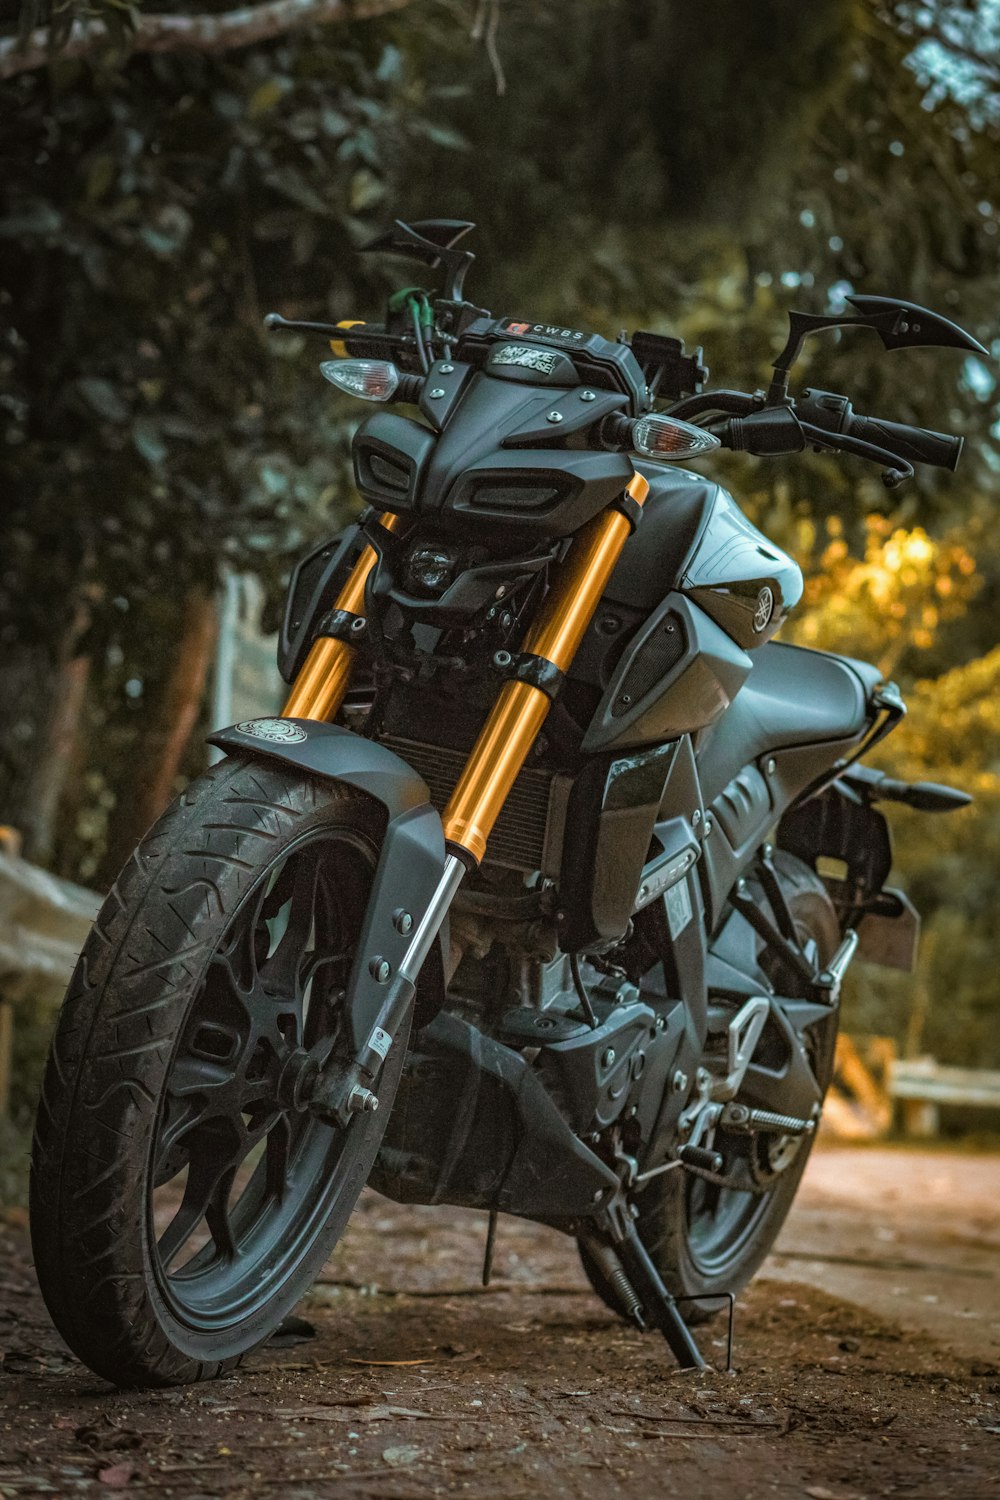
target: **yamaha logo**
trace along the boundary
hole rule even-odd
[[[270,743],[281,744],[290,744],[305,741],[308,737],[304,730],[286,720],[274,718],[263,718],[238,723],[235,729],[244,734]]]
[[[766,586],[760,589],[757,599],[752,624],[754,633],[761,633],[767,626],[771,620],[774,608],[774,599],[771,589]]]

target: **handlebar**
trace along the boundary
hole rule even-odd
[[[964,438],[913,426],[855,415],[850,426],[850,434],[893,452],[910,463],[924,463],[955,471],[964,445]]]
[[[843,451],[884,465],[883,481],[890,489],[913,475],[916,462],[955,471],[965,442],[962,437],[855,413],[848,397],[816,389],[806,389],[797,400],[768,406],[764,395],[722,389],[700,393],[678,400],[662,414],[687,421],[703,415],[727,416],[729,420],[708,424],[723,446],[765,457],[780,456],[801,451],[810,445]],[[423,377],[410,372],[427,369],[414,333],[389,330],[384,324],[346,320],[337,324],[286,319],[278,313],[269,313],[264,320],[267,329],[323,334],[337,356],[390,360],[404,372],[396,400],[417,401]],[[598,432],[598,440],[608,448],[630,449],[636,419],[616,414],[606,417]]]
[[[955,470],[965,441],[960,437],[854,413],[849,398],[830,392],[807,389],[797,401],[771,406],[747,398],[752,407],[745,415],[733,417],[716,431],[724,446],[760,456],[778,456],[801,451],[808,446],[838,450],[884,465],[883,482],[890,489],[913,475],[915,462]],[[736,403],[731,398],[722,410],[733,410]],[[686,417],[690,411],[690,403],[680,403]],[[711,392],[697,399],[704,402]]]
[[[324,336],[339,357],[354,357],[397,360],[408,351],[413,352],[415,345],[413,337],[405,334],[390,334],[383,325],[371,322],[345,320],[337,324],[311,321],[289,320],[273,312],[265,315],[264,324],[269,331],[283,331],[313,333]]]
[[[856,414],[847,398],[829,392],[807,389],[796,403],[795,411],[803,420],[834,434],[852,437],[891,453],[908,464],[919,463],[955,470],[962,451],[964,438],[914,426]]]

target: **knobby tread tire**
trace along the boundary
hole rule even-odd
[[[276,763],[229,759],[220,762],[178,797],[142,841],[106,898],[76,965],[57,1023],[41,1094],[33,1143],[30,1192],[31,1238],[39,1283],[52,1319],[70,1347],[91,1369],[118,1385],[165,1385],[216,1376],[236,1366],[248,1350],[246,1333],[237,1351],[178,1349],[150,1270],[144,1189],[139,1208],[136,1181],[145,1182],[163,1087],[178,1036],[208,960],[238,905],[260,874],[262,860],[320,819],[345,818],[377,845],[385,821],[377,804],[354,790],[290,773]]]

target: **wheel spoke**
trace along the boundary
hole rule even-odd
[[[211,1151],[207,1148],[191,1159],[183,1199],[174,1217],[158,1241],[157,1248],[161,1263],[166,1271],[184,1246],[191,1238],[206,1215],[221,1177],[228,1176],[230,1184],[235,1170],[231,1162],[213,1162]]]
[[[231,1222],[229,1200],[239,1163],[233,1163],[221,1173],[214,1184],[205,1211],[205,1221],[220,1256],[227,1260],[234,1260],[238,1253]]]
[[[176,1059],[169,1079],[169,1092],[173,1099],[182,1100],[209,1099],[232,1087],[236,1070],[230,1065],[182,1052]]]
[[[302,988],[300,968],[314,935],[316,900],[321,860],[314,854],[312,858],[302,857],[297,861],[288,902],[289,911],[285,929],[273,951],[269,953],[259,968],[260,979],[267,993],[286,999],[301,998]]]
[[[297,1048],[332,1045],[342,1018],[342,998],[353,960],[352,950],[374,863],[371,845],[337,829],[295,847],[263,877],[229,924],[193,1005],[168,1079],[154,1159],[156,1223],[167,1225],[158,1240],[156,1258],[167,1296],[209,1320],[223,1304],[256,1303],[300,1240],[311,1234],[315,1204],[327,1200],[343,1149],[337,1130],[291,1108],[286,1069]]]
[[[287,1114],[283,1114],[274,1123],[267,1137],[265,1152],[265,1194],[279,1204],[284,1198],[287,1188],[291,1152],[292,1132],[291,1123]]]
[[[236,995],[241,998],[253,991],[258,983],[260,962],[267,952],[268,933],[265,921],[268,908],[273,904],[275,889],[284,871],[279,871],[277,875],[263,881],[246,910],[227,936],[227,940],[217,953],[214,962],[223,972]]]
[[[185,1143],[203,1117],[203,1112],[196,1099],[186,1099],[178,1103],[172,1102],[166,1114],[157,1139],[154,1163],[154,1177],[156,1185],[160,1186],[169,1181],[181,1170],[186,1160],[184,1149]]]

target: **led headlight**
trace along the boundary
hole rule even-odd
[[[437,596],[453,581],[459,560],[457,551],[442,544],[433,542],[417,542],[412,546],[405,560],[403,577],[405,586],[411,593]]]

